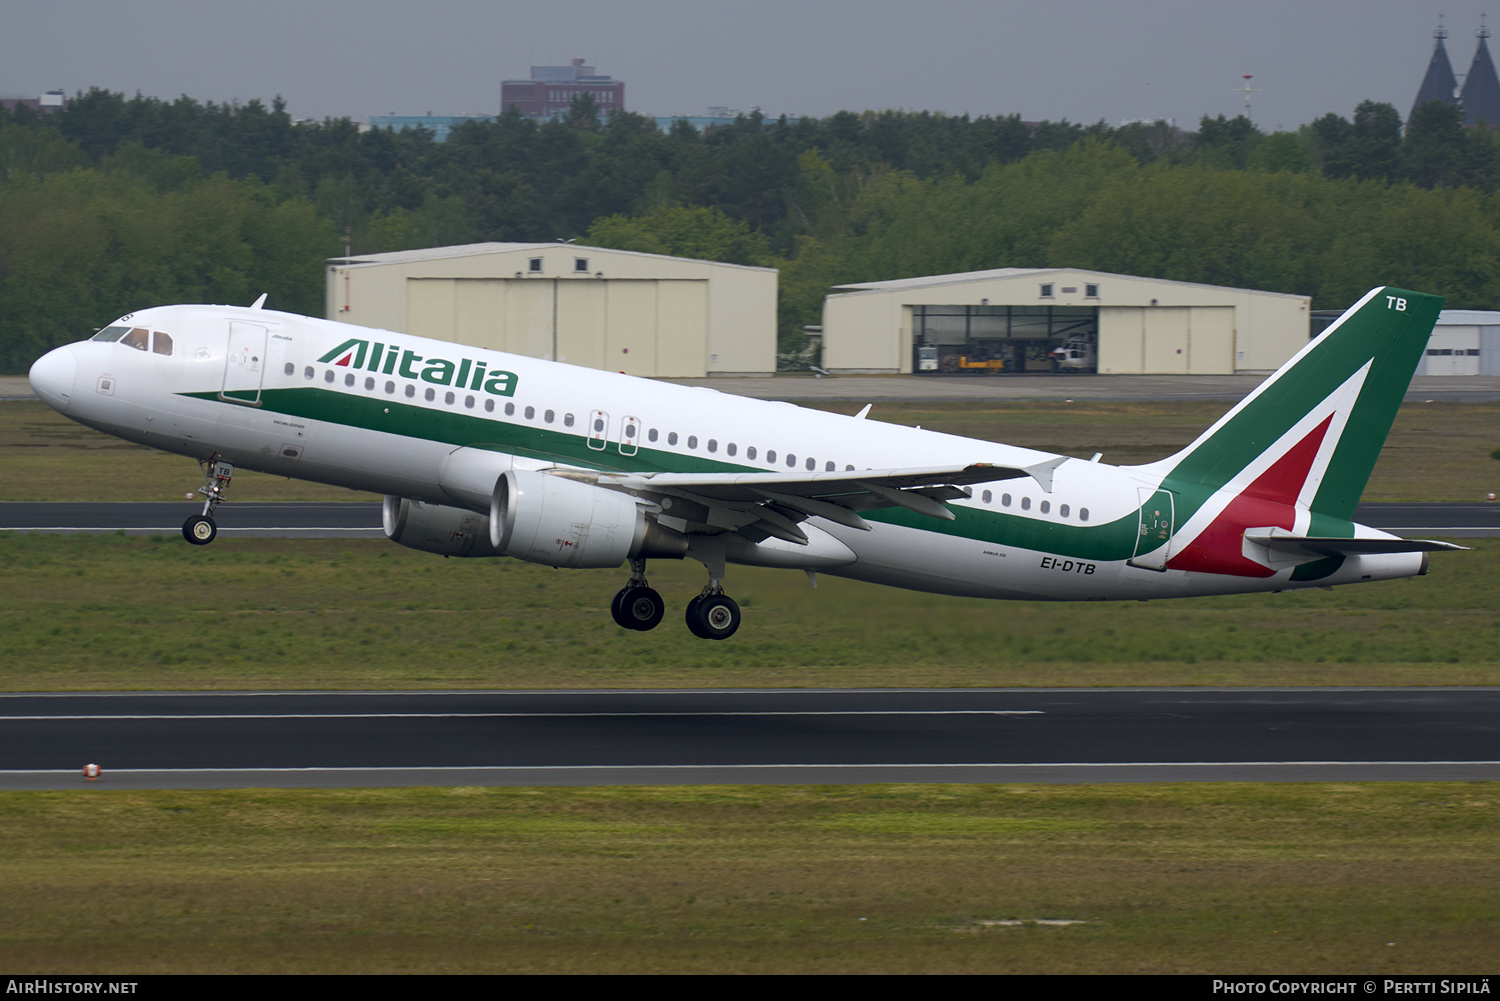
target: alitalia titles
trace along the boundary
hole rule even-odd
[[[514,396],[519,378],[513,372],[501,370],[487,370],[485,361],[463,358],[456,362],[441,358],[425,358],[411,350],[352,337],[320,357],[319,362],[340,367],[353,368],[456,388],[480,391],[503,397]]]

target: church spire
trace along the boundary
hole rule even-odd
[[[1442,23],[1440,14],[1438,27],[1434,34],[1436,42],[1433,54],[1412,109],[1413,113],[1424,104],[1433,101],[1440,101],[1450,104],[1457,104],[1457,83],[1444,44],[1447,33]],[[1493,64],[1488,61],[1487,48],[1485,54],[1486,63],[1489,67],[1492,80],[1494,75]],[[1485,44],[1481,38],[1481,50]]]
[[[1461,102],[1464,110],[1466,127],[1475,127],[1482,119],[1491,130],[1500,129],[1500,83],[1486,41],[1490,34],[1484,25],[1483,16],[1478,34],[1478,45],[1472,64],[1464,82],[1461,94]]]

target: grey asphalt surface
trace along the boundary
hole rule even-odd
[[[597,691],[358,693],[15,694],[0,696],[0,789],[79,788],[83,764],[100,764],[107,788],[417,785],[794,783],[924,781],[1124,782],[1177,781],[1500,780],[1500,689],[1067,689],[780,691]]]

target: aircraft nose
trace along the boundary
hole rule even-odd
[[[47,404],[60,412],[65,412],[73,391],[77,366],[75,357],[70,346],[63,346],[50,351],[37,360],[30,369],[29,380],[34,392]]]

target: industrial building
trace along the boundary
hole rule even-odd
[[[1429,340],[1428,347],[1416,370],[1416,375],[1482,375],[1491,376],[1500,375],[1500,311],[1442,310]]]
[[[524,116],[542,120],[567,115],[573,98],[586,94],[592,97],[600,117],[605,118],[616,111],[625,110],[625,83],[597,73],[595,67],[586,65],[584,59],[573,59],[568,66],[531,66],[531,79],[502,81],[501,104],[502,112],[514,107]]]
[[[484,243],[330,259],[327,267],[326,316],[335,320],[634,375],[689,378],[719,375],[770,375],[776,368],[777,270],[554,242],[550,243]]]
[[[1063,370],[1121,374],[1205,374],[1270,373],[1308,342],[1310,304],[1308,297],[1071,269],[1001,269],[839,286],[824,302],[823,367],[837,373],[1004,373]],[[1076,362],[1059,364],[1063,355],[1075,356]]]

